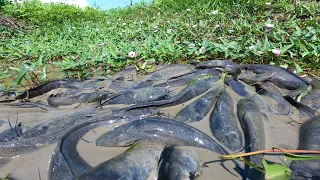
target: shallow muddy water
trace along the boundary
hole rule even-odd
[[[290,113],[286,116],[273,113],[277,111],[278,105],[274,99],[264,96],[259,96],[263,102],[269,105],[271,111],[261,111],[264,115],[263,121],[265,136],[265,148],[268,149],[275,147],[283,149],[297,149],[298,145],[300,124],[308,119],[303,116],[293,107]],[[46,110],[36,107],[28,108],[0,106],[0,120],[4,120],[0,128],[0,133],[9,128],[8,118],[13,126],[16,122],[24,124],[22,130],[23,132],[34,127],[38,124],[51,121],[57,117],[83,111],[91,108],[96,103],[77,103],[72,105],[62,106],[53,110]],[[47,180],[48,176],[50,160],[57,143],[46,146],[36,151],[21,155],[12,159],[0,167],[0,178],[8,178],[24,180],[29,179],[35,180],[36,179]],[[101,147],[95,145],[95,140],[103,134],[126,123],[125,122],[104,125],[89,131],[81,138],[76,147],[78,153],[90,166],[94,167],[123,153],[129,148],[127,147]],[[241,175],[235,170],[235,164],[231,161],[225,161],[222,165],[219,159],[220,155],[214,152],[196,147],[191,147],[187,146],[182,148],[192,149],[198,153],[201,166],[200,171],[196,174],[196,178],[200,180],[207,180],[222,179],[235,180],[242,179]],[[206,93],[202,93],[198,96],[178,105],[158,109],[162,113],[156,114],[173,119],[181,110],[197,100]],[[210,128],[210,115],[214,107],[213,105],[210,112],[200,121],[188,124],[203,132],[216,141],[218,141],[213,135]],[[219,81],[212,86],[225,86],[227,91],[232,98],[234,104],[230,104],[235,110],[236,116],[237,105],[238,101],[244,98],[237,94],[229,87]],[[49,95],[64,92],[68,89],[60,88],[32,99],[33,102],[38,101],[45,104]],[[281,156],[275,155],[265,155],[266,159],[273,162],[289,165],[290,162]],[[116,109],[130,106],[131,105],[107,105],[102,107],[105,113],[109,110]],[[112,83],[109,78],[99,83],[102,89],[109,90]],[[171,95],[180,93],[186,86],[170,88]],[[157,169],[153,169],[148,179],[153,180],[158,178]],[[166,80],[161,79],[157,82],[165,82],[170,78],[175,76],[166,74]],[[140,81],[145,79],[144,76],[138,76],[134,78]],[[224,147],[230,154],[239,152],[233,152]],[[236,125],[242,129],[239,120]],[[83,92],[90,92],[95,90],[83,90]],[[118,73],[117,77],[126,76]],[[239,161],[238,163],[242,166],[245,165]],[[243,138],[244,132],[240,131]],[[130,83],[135,82],[130,79]],[[149,145],[145,145],[147,149]],[[243,148],[246,148],[243,143]],[[178,76],[182,75],[178,73]]]

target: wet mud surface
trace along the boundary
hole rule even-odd
[[[26,91],[18,97],[1,95],[0,112],[0,177],[11,179],[120,179],[192,179],[209,180],[216,179],[261,179],[260,175],[240,161],[221,161],[218,156],[273,148],[290,149],[308,149],[319,150],[320,144],[319,89],[315,86],[311,86],[313,79],[300,77],[278,67],[243,66],[219,60],[215,62],[202,63],[196,66],[177,64],[158,66],[154,71],[142,74],[130,67],[109,77],[100,77],[81,81],[75,80],[67,80],[51,81],[37,88]],[[313,164],[304,164],[294,163],[279,155],[252,156],[248,160],[260,167],[262,158],[272,162],[284,164],[291,167],[295,173],[297,169],[309,171],[306,177],[319,177],[320,168]],[[302,91],[308,91],[299,103],[297,98]],[[303,139],[307,142],[302,145],[299,140]],[[299,176],[292,176],[292,179],[299,179]],[[289,103],[289,98],[296,103]],[[305,129],[300,132],[301,125]]]

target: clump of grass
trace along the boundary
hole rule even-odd
[[[26,32],[22,31],[11,36],[5,37],[0,40],[1,78],[12,76],[17,77],[19,73],[24,72],[18,64],[27,64],[29,71],[42,76],[46,66],[55,66],[66,72],[73,73],[81,77],[95,74],[101,72],[120,69],[127,64],[135,64],[140,67],[147,62],[158,63],[185,63],[224,58],[231,59],[241,63],[268,63],[294,65],[306,70],[318,71],[320,67],[319,58],[320,42],[319,38],[320,32],[319,22],[320,4],[314,1],[303,1],[295,3],[290,0],[283,0],[271,1],[271,5],[266,5],[266,1],[259,0],[255,1],[204,1],[182,0],[155,0],[148,4],[142,2],[132,7],[121,8],[104,11],[98,8],[87,8],[83,9],[73,6],[59,3],[43,4],[36,0],[32,0],[19,4],[8,4],[4,6],[6,16],[18,18],[27,23],[33,29]],[[4,71],[10,64],[11,70]],[[133,56],[128,52],[135,52]]]

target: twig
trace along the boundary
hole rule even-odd
[[[314,150],[282,150],[274,148],[272,149],[262,150],[253,152],[237,154],[232,155],[228,155],[220,156],[221,159],[225,160],[229,159],[233,159],[242,157],[254,155],[268,153],[291,153],[308,154],[320,154],[320,151]]]

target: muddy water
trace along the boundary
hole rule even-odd
[[[23,180],[28,179],[40,179],[44,180],[48,179],[48,171],[51,155],[55,148],[56,143],[35,152],[23,155],[12,160],[0,168],[0,177],[4,178],[8,176],[15,179],[19,179]],[[277,115],[269,112],[264,112],[268,118],[263,119],[266,141],[266,148],[269,149],[276,147],[286,149],[296,149],[298,145],[298,141],[299,123],[291,124],[292,120],[304,120],[294,111],[288,116]],[[22,122],[26,129],[32,127],[41,122],[50,121],[52,118],[72,113],[89,107],[93,104],[83,104],[79,107],[78,104],[64,107],[60,107],[53,111],[48,111],[38,108],[24,108],[0,107],[0,119],[6,121],[0,128],[0,132],[9,127],[7,120],[9,119],[12,124],[16,122]],[[124,123],[118,123],[99,127],[86,133],[78,143],[77,148],[79,155],[93,167],[122,153],[129,148],[126,147],[121,148],[113,147],[108,148],[96,146],[94,142],[99,136]],[[231,161],[224,162],[225,169],[219,162],[219,155],[204,149],[189,147],[184,148],[194,148],[200,156],[201,164],[206,163],[201,169],[197,178],[201,180],[223,179],[234,180],[242,178],[234,169],[236,165]],[[176,106],[161,108],[162,115],[174,118],[178,112],[189,104],[201,97],[194,98],[187,102]],[[209,122],[210,112],[203,120],[189,124],[212,137],[211,138],[215,139],[212,134]],[[267,160],[284,164],[289,164],[290,162],[280,156],[266,155]],[[36,98],[36,100],[45,103],[48,96],[51,94],[65,91],[65,89],[58,89]],[[235,103],[231,105],[236,110],[237,102],[242,98],[228,88],[227,89]],[[262,97],[264,102],[271,105],[269,106],[276,108],[276,103],[273,99],[266,97]],[[149,178],[151,180],[157,179],[157,168],[151,174]],[[179,86],[178,88],[170,89],[173,93],[177,93],[184,88]],[[115,105],[103,107],[112,109],[122,107]],[[109,89],[110,81],[104,83],[105,89]],[[219,81],[216,85],[222,85]],[[229,152],[233,154],[238,152]],[[240,128],[240,123],[237,124]]]

